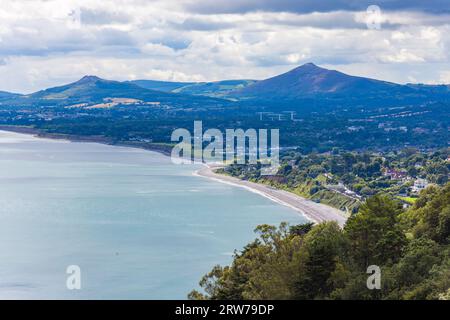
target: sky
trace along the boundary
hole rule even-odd
[[[353,0],[320,1],[308,0],[72,0],[0,0],[0,91],[28,93],[52,86],[73,82],[85,75],[96,75],[103,78],[118,80],[149,79],[175,81],[211,81],[227,79],[264,79],[284,72],[308,62],[351,74],[402,83],[414,82],[429,83],[450,83],[450,0],[381,0],[377,1]]]

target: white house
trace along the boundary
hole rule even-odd
[[[414,181],[414,185],[412,187],[412,191],[418,193],[422,190],[426,188],[429,184],[427,180],[425,179],[417,179]]]

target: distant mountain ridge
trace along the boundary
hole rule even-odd
[[[97,98],[116,97],[134,97],[141,96],[145,93],[146,94],[154,93],[158,95],[162,92],[144,90],[138,86],[130,83],[107,80],[102,79],[96,76],[85,76],[78,81],[65,85],[51,88],[39,91],[25,96],[29,98],[38,98],[48,100],[79,99],[85,98],[90,99],[97,100]]]
[[[90,104],[101,103],[110,98],[119,98],[136,99],[148,102],[178,103],[187,105],[191,103],[194,104],[211,103],[214,99],[207,97],[195,97],[142,88],[134,83],[109,80],[102,79],[96,76],[87,75],[75,82],[66,85],[54,87],[43,90],[31,94],[12,97],[2,104],[8,103],[12,105],[52,105],[67,106],[75,104],[85,103]]]
[[[363,98],[376,99],[403,99],[404,97],[423,98],[429,95],[450,96],[450,85],[401,84],[357,76],[350,75],[334,70],[325,69],[312,63],[307,63],[285,73],[263,80],[226,80],[222,81],[193,83],[189,82],[173,82],[146,80],[137,80],[132,82],[146,88],[176,93],[183,93],[193,95],[201,95],[224,98],[235,100],[276,101],[294,101],[312,98],[325,98],[340,99],[344,98],[359,99]]]
[[[304,101],[313,99],[328,105],[329,99],[343,101],[347,104],[361,105],[365,103],[375,105],[380,102],[395,101],[418,103],[431,99],[438,98],[442,101],[450,102],[450,86],[446,85],[398,84],[385,81],[349,75],[338,71],[322,68],[312,63],[307,63],[285,73],[263,80],[229,80],[210,82],[177,82],[150,80],[136,80],[122,82],[102,79],[96,76],[85,76],[76,82],[39,91],[31,94],[23,95],[0,91],[0,104],[14,106],[66,106],[83,103],[88,104],[102,103],[109,98],[118,98],[137,99],[146,102],[157,102],[189,107],[228,104],[230,100],[239,101],[256,105],[261,102],[266,105],[275,104],[293,104],[300,108]]]
[[[165,92],[180,93],[192,95],[201,95],[221,98],[226,97],[232,92],[246,87],[258,81],[255,80],[227,80],[208,82],[172,82],[166,81],[144,80],[135,80],[130,82],[147,89],[160,90]]]
[[[197,82],[173,82],[169,81],[149,80],[132,80],[127,82],[132,83],[137,85],[143,88],[148,89],[166,92],[172,92],[172,91],[183,87],[189,85],[195,84]]]
[[[0,91],[0,101],[3,100],[5,100],[15,98],[21,96],[21,94],[13,93],[4,91]]]
[[[307,63],[290,71],[280,75],[257,82],[232,94],[244,98],[295,100],[315,95],[324,96],[349,96],[393,94],[413,94],[417,91],[407,86],[385,81],[349,75],[335,70],[331,70],[319,67],[312,63]]]

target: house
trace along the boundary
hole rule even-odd
[[[289,160],[288,163],[288,165],[292,167],[292,168],[296,167],[296,160]]]
[[[389,176],[390,178],[394,180],[398,180],[405,179],[407,176],[407,172],[403,171],[401,171],[393,169],[387,169],[384,174],[385,176]]]
[[[424,189],[429,185],[428,181],[425,179],[417,179],[414,181],[414,185],[412,187],[412,191],[416,193],[418,193]]]

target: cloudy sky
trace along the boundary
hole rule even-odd
[[[115,80],[140,79],[151,79],[181,81],[208,81],[224,79],[263,79],[289,70],[303,63],[310,62],[352,74],[399,82],[450,83],[450,0],[381,0],[377,1],[353,0],[320,1],[310,0],[67,0],[0,0],[0,90],[28,93],[47,87],[74,81],[87,74]]]

